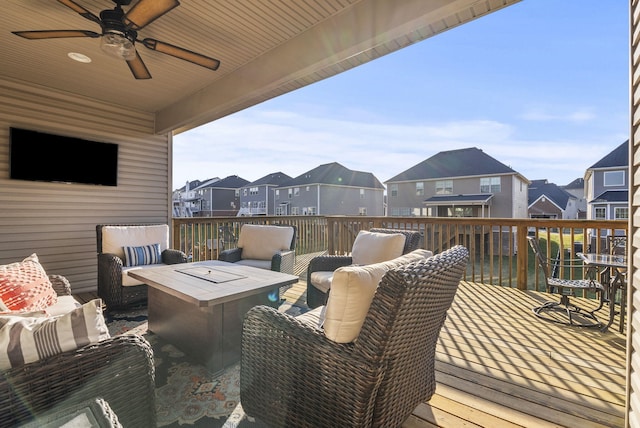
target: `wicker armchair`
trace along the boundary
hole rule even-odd
[[[333,272],[340,267],[353,264],[351,255],[347,256],[337,255],[321,255],[313,258],[310,262],[307,269],[307,305],[311,308],[315,308],[326,304],[328,297],[328,293],[321,290],[314,285],[311,279],[312,273],[321,271],[324,272],[329,271]],[[404,234],[406,238],[404,248],[402,253],[406,254],[420,247],[421,241],[421,236],[420,232],[403,230],[376,228],[372,228],[369,232],[386,233],[397,233]]]
[[[108,225],[96,225],[97,242],[98,276],[98,294],[103,300],[108,310],[125,307],[135,304],[144,304],[147,300],[147,285],[139,283],[136,285],[123,285],[123,268],[125,264],[123,257],[124,256],[104,251],[103,243],[104,241],[103,232],[107,226],[130,227],[137,228],[147,226],[159,226],[155,224],[144,225],[136,224],[112,224]],[[187,257],[185,253],[175,249],[163,248],[162,255],[162,263],[166,264],[187,263]],[[147,244],[147,242],[140,243],[131,241],[128,245],[134,245]],[[167,234],[165,246],[168,246],[168,234]]]
[[[293,233],[289,243],[287,238],[288,251],[282,250],[275,250],[263,259],[257,259],[247,258],[243,256],[243,248],[233,248],[220,252],[218,260],[233,263],[240,263],[250,266],[262,268],[285,273],[294,274],[296,237],[297,229],[294,225],[269,225],[266,227],[274,227],[283,228],[284,233],[286,227],[292,229]],[[247,233],[255,233],[256,229],[262,225],[249,225],[254,227],[253,231]],[[239,243],[243,240],[243,227],[240,232]]]
[[[0,372],[0,426],[5,427],[19,425],[58,407],[66,407],[98,398],[105,399],[124,427],[155,427],[155,371],[151,346],[143,337],[134,335],[120,335],[75,350],[66,352],[44,359]],[[71,289],[67,278],[59,275],[48,275],[58,295],[71,295]]]
[[[410,415],[417,405],[430,399],[436,388],[434,365],[436,342],[468,261],[468,252],[465,247],[456,246],[435,256],[387,271],[380,282],[359,336],[353,343],[337,343],[330,340],[316,327],[266,306],[253,307],[248,313],[243,325],[241,376],[241,401],[244,411],[271,426],[320,427],[399,427]]]

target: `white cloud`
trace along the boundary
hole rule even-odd
[[[294,177],[325,163],[338,162],[348,168],[372,173],[382,182],[441,151],[472,147],[476,147],[530,179],[546,178],[558,184],[566,184],[578,177],[582,177],[586,168],[612,149],[599,141],[589,142],[582,140],[546,141],[517,139],[514,126],[490,120],[456,121],[440,123],[400,124],[371,123],[313,116],[295,112],[248,110],[174,137],[174,187],[179,187],[187,180],[238,175],[250,181],[256,180],[269,173],[281,171]]]

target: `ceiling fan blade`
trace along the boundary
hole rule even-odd
[[[94,14],[83,7],[79,5],[72,0],[58,0],[58,2],[70,8],[83,17],[96,23],[101,24],[100,18]]]
[[[153,39],[145,38],[142,42],[144,46],[152,50],[167,54],[175,57],[215,71],[220,66],[220,61],[195,52]]]
[[[39,30],[37,31],[17,31],[11,32],[14,34],[24,38],[33,40],[38,39],[65,38],[84,37],[99,38],[101,35],[92,31],[82,30]]]
[[[176,7],[180,4],[178,0],[140,0],[124,15],[123,22],[128,29],[136,30],[136,31],[141,29],[153,21]]]
[[[126,61],[132,73],[136,79],[150,79],[151,75],[143,61],[138,52],[136,50],[136,55],[135,59]]]

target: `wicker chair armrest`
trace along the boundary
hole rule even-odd
[[[242,248],[235,248],[231,249],[225,250],[219,253],[219,255],[218,260],[228,262],[234,263],[239,261],[241,260]]]
[[[295,251],[290,250],[288,251],[282,251],[276,254],[272,257],[271,266],[271,270],[294,275],[295,257]]]
[[[272,426],[300,426],[309,425],[321,427],[350,426],[369,426],[376,391],[380,384],[385,365],[374,365],[355,354],[353,345],[337,343],[327,339],[323,332],[273,308],[266,306],[256,306],[247,313],[243,325],[241,373],[241,402],[245,411]],[[309,407],[292,412],[288,400],[294,398],[298,404],[302,402]],[[326,396],[326,374],[331,372],[332,382],[330,396]]]
[[[320,271],[334,271],[340,267],[347,266],[352,264],[353,260],[351,256],[327,255],[319,256],[312,258],[309,263],[308,270],[309,274],[313,272]]]
[[[121,271],[125,261],[115,254],[111,253],[98,253],[98,259],[99,263],[110,266],[110,269],[116,269]]]
[[[35,362],[0,372],[0,426],[14,426],[32,419],[36,415],[47,411],[59,405],[69,406],[100,397],[107,401],[123,426],[156,427],[155,404],[155,375],[152,349],[150,345],[143,337],[135,335],[120,335],[71,351],[66,352]]]
[[[71,287],[70,283],[67,278],[61,275],[53,274],[48,276],[50,281],[57,295],[60,296],[71,295]]]
[[[183,251],[175,249],[166,249],[161,253],[162,262],[166,264],[171,264],[186,263],[188,259],[186,254]]]

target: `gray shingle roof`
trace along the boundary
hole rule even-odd
[[[281,187],[288,187],[305,185],[320,184],[347,186],[363,188],[376,188],[383,189],[384,187],[380,181],[371,173],[351,170],[336,162],[321,165],[281,184]]]
[[[629,166],[628,147],[629,140],[627,140],[593,165],[589,168],[591,169],[608,168],[612,167]]]
[[[528,205],[530,206],[538,200],[543,195],[562,209],[566,209],[570,198],[574,198],[572,195],[562,188],[553,183],[546,183],[541,185],[529,186],[528,193]]]
[[[478,148],[470,148],[440,152],[433,156],[404,171],[388,180],[386,182],[410,181],[428,179],[448,178],[483,175],[517,173],[513,169],[500,162],[488,155]]]
[[[628,190],[610,190],[604,192],[589,202],[589,203],[612,202],[628,202]]]
[[[240,177],[236,175],[232,175],[217,181],[207,187],[219,188],[238,189],[244,186],[249,183],[249,181]]]
[[[577,178],[570,183],[563,187],[566,189],[584,189],[584,178]]]
[[[427,205],[437,205],[451,203],[463,203],[466,205],[471,205],[488,204],[492,198],[494,194],[468,194],[464,195],[460,194],[461,195],[435,195],[427,199],[423,202]]]
[[[250,186],[255,186],[271,184],[272,185],[280,185],[284,182],[291,180],[292,177],[288,175],[281,172],[274,172],[248,184]]]

